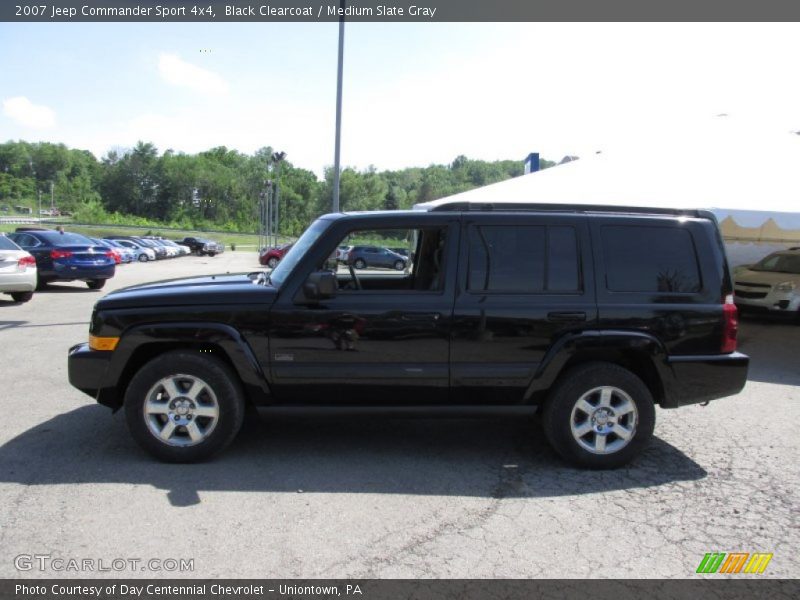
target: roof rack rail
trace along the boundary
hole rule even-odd
[[[708,215],[709,211],[689,209],[600,205],[556,204],[538,203],[491,202],[452,202],[433,207],[430,212],[464,211],[475,212],[508,211],[531,212],[558,212],[591,213],[642,214],[670,215],[698,217]]]

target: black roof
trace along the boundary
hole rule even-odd
[[[683,216],[708,218],[713,215],[708,211],[693,209],[660,208],[652,207],[636,207],[601,205],[593,205],[534,203],[494,202],[489,203],[467,202],[461,201],[442,204],[431,208],[430,212],[454,212],[458,211],[471,212],[555,212],[588,213],[641,214]]]

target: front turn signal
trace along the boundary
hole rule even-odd
[[[89,337],[89,348],[96,351],[113,351],[116,347],[119,341],[119,337],[99,337],[91,335]]]

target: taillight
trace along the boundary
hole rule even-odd
[[[18,260],[18,267],[20,270],[24,270],[29,267],[34,267],[36,264],[35,259],[32,255],[24,256]]]
[[[74,254],[70,251],[62,250],[52,250],[50,254],[52,259],[67,258],[71,257]]]
[[[738,321],[738,310],[734,302],[732,295],[726,295],[723,307],[723,334],[720,353],[731,353],[736,351],[737,347]]]

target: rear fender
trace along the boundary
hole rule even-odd
[[[672,388],[674,374],[667,360],[667,353],[662,343],[652,335],[640,332],[620,330],[593,330],[565,336],[552,345],[540,364],[527,389],[524,397],[527,402],[544,394],[551,388],[562,373],[576,363],[592,360],[603,360],[618,363],[634,357],[638,363],[643,364],[648,372],[655,374],[657,381],[645,381],[653,392],[656,400],[660,402],[665,398],[666,391]]]

